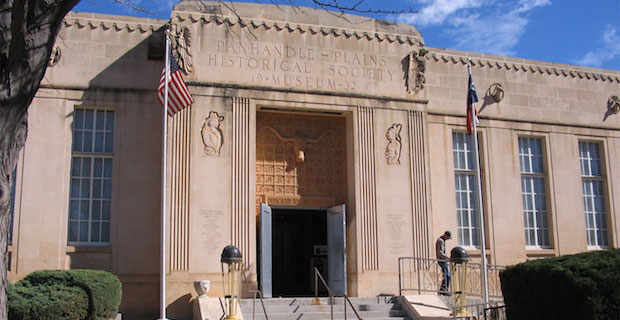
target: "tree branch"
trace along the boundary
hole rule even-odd
[[[113,0],[114,5],[115,4],[120,4],[128,6],[130,8],[135,11],[141,12],[157,17],[157,14],[149,10],[144,7],[136,5],[133,0]]]
[[[366,0],[359,0],[352,5],[342,4],[337,0],[324,1],[320,0],[311,0],[316,6],[325,10],[333,10],[341,13],[342,14],[348,13],[377,14],[396,14],[415,13],[419,12],[410,8],[406,9],[398,10],[387,10],[367,8],[363,8],[362,5]]]

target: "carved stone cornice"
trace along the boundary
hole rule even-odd
[[[593,71],[580,70],[576,68],[586,69],[588,67],[578,67],[572,68],[568,65],[557,64],[557,67],[551,63],[543,62],[542,64],[530,63],[523,59],[514,59],[520,61],[511,61],[512,58],[498,59],[474,56],[469,56],[465,54],[461,55],[455,53],[443,52],[439,52],[427,47],[429,51],[424,57],[428,61],[456,64],[467,65],[469,59],[471,59],[472,66],[476,66],[485,68],[521,72],[527,72],[537,74],[550,75],[599,81],[605,81],[615,83],[620,83],[620,74],[607,74]]]
[[[298,32],[301,34],[308,32],[313,35],[317,35],[352,38],[360,40],[376,41],[381,42],[386,41],[390,43],[394,43],[415,46],[424,46],[423,41],[417,37],[407,35],[365,30],[359,30],[344,28],[299,23],[283,21],[277,21],[253,18],[242,18],[230,16],[224,16],[191,12],[185,12],[173,11],[171,20],[181,23],[198,23],[209,24],[214,23],[218,25],[225,24],[229,26],[239,25],[243,27],[250,27],[254,29],[277,30],[275,31]]]
[[[164,20],[160,23],[149,23],[146,21],[141,22],[103,19],[95,17],[91,18],[87,17],[68,14],[63,21],[63,26],[67,28],[72,27],[83,28],[88,27],[91,29],[97,29],[121,31],[133,32],[137,31],[141,33],[152,32],[159,30],[167,21]]]

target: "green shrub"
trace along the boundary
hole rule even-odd
[[[122,291],[121,284],[116,276],[108,272],[100,270],[46,270],[33,272],[16,284],[16,286],[29,287],[48,285],[61,285],[81,288],[86,294],[88,298],[88,313],[86,319],[94,320],[114,318],[118,311],[122,296]]]
[[[85,319],[88,314],[88,297],[85,291],[78,287],[70,287],[58,284],[40,285],[27,287],[16,285],[10,285],[8,288],[8,312],[9,320],[80,320]]]
[[[509,319],[577,319],[581,320],[592,319],[600,320],[609,319],[620,319],[620,249],[610,249],[610,250],[590,252],[553,258],[530,261],[509,267],[500,273],[501,286],[507,309],[507,315]]]

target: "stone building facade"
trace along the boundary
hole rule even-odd
[[[619,246],[620,192],[620,117],[613,97],[620,96],[620,72],[427,47],[415,27],[354,16],[342,18],[314,9],[235,3],[236,13],[214,3],[182,1],[171,14],[173,50],[196,102],[168,120],[167,215],[168,312],[171,317],[189,316],[194,280],[211,279],[211,295],[222,295],[219,255],[225,245],[234,244],[242,250],[247,290],[271,281],[273,295],[308,295],[312,266],[323,266],[350,296],[394,295],[398,290],[398,258],[406,256],[434,258],[433,241],[447,229],[455,236],[448,246],[463,245],[473,257],[480,256],[479,232],[485,232],[490,263],[506,265],[533,259]],[[158,315],[162,134],[162,111],[155,94],[164,61],[163,29],[168,21],[70,12],[64,21],[50,66],[29,111],[30,131],[16,170],[10,280],[15,281],[38,269],[94,268],[112,271],[122,280],[124,295],[121,311],[131,319]],[[474,202],[471,137],[464,133],[469,58],[478,94],[479,124],[485,229],[481,231],[474,219],[480,212]],[[273,260],[272,273],[262,271],[261,256],[269,252]],[[491,96],[498,83],[503,89],[503,100]],[[345,237],[338,249],[328,241],[334,236]],[[260,231],[268,217],[271,228]],[[334,253],[344,258],[335,264]]]

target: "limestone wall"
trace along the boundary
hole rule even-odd
[[[430,48],[427,57],[427,79],[430,146],[442,146],[431,149],[431,158],[448,160],[431,162],[434,228],[433,233],[438,236],[446,229],[456,230],[456,204],[453,196],[454,178],[452,155],[452,132],[465,132],[465,113],[468,75],[467,70],[468,57],[472,59],[472,73],[480,101],[477,105],[479,111],[483,170],[488,249],[493,263],[510,264],[532,258],[580,252],[587,250],[578,145],[579,141],[594,141],[602,143],[607,191],[608,227],[617,231],[618,212],[615,206],[619,197],[613,191],[615,165],[619,160],[613,147],[620,137],[618,130],[620,118],[608,111],[607,100],[620,92],[620,79],[617,71],[588,68]],[[550,217],[551,248],[544,250],[526,250],[523,228],[518,143],[520,135],[543,138],[546,165],[548,206]],[[486,92],[492,83],[501,83],[505,92],[502,102],[497,102]],[[617,232],[612,232],[611,243],[618,244]],[[450,189],[449,198],[436,195],[443,194]]]
[[[173,35],[187,36],[189,51],[174,52],[190,69],[185,76],[196,103],[168,121],[168,220],[168,305],[171,318],[189,315],[193,280],[211,279],[213,296],[222,295],[219,255],[226,244],[236,244],[244,254],[246,293],[257,286],[257,205],[265,191],[257,190],[257,113],[305,114],[337,117],[338,132],[343,135],[337,144],[344,177],[334,180],[335,200],[347,205],[347,265],[349,294],[356,297],[398,292],[398,256],[434,257],[433,242],[445,229],[456,231],[456,208],[451,133],[464,131],[468,57],[473,59],[472,71],[478,91],[488,248],[492,263],[511,264],[527,259],[586,251],[578,146],[579,140],[598,141],[603,147],[611,246],[618,247],[618,204],[620,144],[619,115],[607,114],[606,102],[610,95],[620,95],[620,72],[423,47],[422,37],[414,27],[350,16],[345,19],[309,9],[250,4],[235,4],[241,20],[227,9],[210,3],[185,1],[172,13]],[[100,268],[119,274],[125,290],[122,312],[132,315],[155,316],[158,304],[162,113],[155,94],[163,65],[162,20],[71,13],[67,16],[57,42],[62,54],[58,64],[50,68],[30,109],[30,133],[18,167],[16,213],[10,278],[14,281],[37,269]],[[75,106],[113,109],[116,115],[110,246],[67,246],[67,231],[73,113]],[[525,250],[518,152],[518,136],[533,136],[543,138],[553,247],[545,250]],[[504,85],[505,97],[498,104],[484,93],[496,81]],[[321,145],[316,150],[332,150]]]

